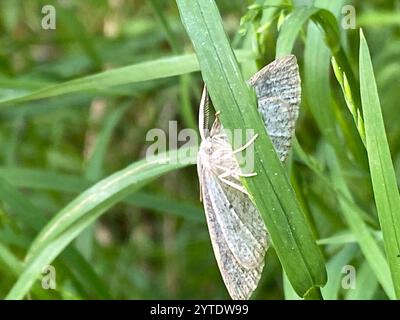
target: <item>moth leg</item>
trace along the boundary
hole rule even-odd
[[[229,177],[229,176],[236,179],[236,180],[240,180],[240,172],[239,174],[234,172],[232,169],[229,169],[223,166],[219,165],[216,164],[215,167],[223,171],[219,176],[223,177],[221,178]]]
[[[220,180],[224,183],[241,192],[249,196],[249,193],[244,189],[246,188],[244,188],[238,184],[235,183],[222,177],[219,177]]]
[[[239,181],[240,181],[240,177],[252,177],[257,175],[257,173],[256,172],[248,173],[235,172],[224,167],[219,165],[215,165],[215,167],[224,171],[224,172],[221,174],[225,176],[222,177],[229,176],[230,176],[235,179]]]
[[[226,137],[226,134],[224,133],[219,133],[221,134],[217,134],[213,136],[214,139],[218,139],[222,138],[222,139]]]
[[[234,154],[238,153],[244,150],[250,146],[256,139],[258,136],[258,134],[255,134],[246,144],[241,147],[237,149],[232,152]]]
[[[237,179],[240,179],[240,177],[252,177],[257,175],[257,173],[256,172],[252,172],[250,173],[240,173],[233,175],[232,176]]]
[[[218,175],[218,179],[224,183],[241,192],[247,195],[249,195],[247,191],[240,185],[233,182],[225,178],[232,176],[230,172],[228,170]]]
[[[230,156],[242,151],[249,147],[255,141],[258,136],[258,134],[255,134],[246,144],[237,149],[233,151],[232,151]],[[256,172],[248,173],[241,173],[240,170],[238,172],[234,172],[230,175],[233,177],[238,180],[240,180],[240,177],[252,177],[257,175],[257,173]],[[217,167],[221,168],[220,169],[225,170],[227,169],[220,166]]]

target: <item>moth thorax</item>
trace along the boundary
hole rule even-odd
[[[201,141],[200,148],[200,152],[206,155],[211,155],[213,151],[213,145],[210,137],[205,138],[207,139]]]

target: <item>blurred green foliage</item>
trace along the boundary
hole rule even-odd
[[[150,0],[64,0],[2,0],[0,4],[0,212],[0,297],[4,298],[22,273],[24,259],[33,241],[45,225],[72,200],[97,182],[145,157],[147,147],[146,134],[152,128],[168,129],[168,121],[177,120],[179,129],[195,127],[202,80],[194,59],[192,46],[182,24],[175,1]],[[53,263],[57,271],[57,290],[43,290],[38,281],[27,297],[36,299],[88,299],[101,298],[124,299],[224,299],[228,297],[214,258],[199,196],[196,167],[190,166],[163,175],[117,203],[80,234]],[[328,272],[328,284],[321,293],[328,299],[387,299],[391,288],[382,288],[382,283],[390,283],[390,275],[386,269],[379,274],[357,242],[360,229],[354,229],[354,214],[358,217],[379,252],[384,248],[379,224],[364,138],[347,98],[335,76],[330,61],[331,56],[322,36],[324,23],[310,17],[302,25],[292,51],[298,58],[302,76],[303,95],[300,118],[296,130],[297,142],[290,169],[292,185],[324,254]],[[398,183],[400,175],[400,134],[398,105],[400,85],[400,0],[348,1],[355,7],[357,28],[353,30],[341,28],[343,1],[317,0],[313,5],[331,10],[337,18],[340,45],[347,59],[348,68],[342,68],[349,80],[356,109],[361,110],[359,91],[359,27],[363,28],[371,54],[389,147]],[[232,48],[246,51],[240,59],[243,75],[247,77],[275,58],[276,50],[287,38],[279,39],[291,14],[298,6],[312,6],[314,1],[264,1],[216,0]],[[263,276],[254,298],[260,299],[294,298],[274,250],[269,249]],[[345,291],[340,285],[344,264],[355,265],[360,287]],[[49,3],[56,8],[56,30],[43,30],[41,9]],[[152,70],[152,62],[175,56],[176,65],[168,63],[163,70]],[[47,92],[56,84],[62,84],[50,97],[42,99],[30,94]],[[108,84],[87,77],[101,72]],[[141,69],[118,69],[146,62]],[[78,82],[73,91],[67,89],[76,78]],[[334,60],[340,64],[343,57],[339,54]],[[377,261],[387,264],[383,254]],[[112,86],[112,79],[118,79],[118,85]],[[117,70],[113,78],[110,70]]]

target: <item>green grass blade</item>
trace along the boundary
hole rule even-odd
[[[395,291],[398,299],[400,296],[400,199],[396,176],[392,162],[384,125],[381,109],[373,68],[367,43],[362,31],[360,31],[360,51],[359,62],[361,95],[362,101],[368,157],[376,205],[383,235],[386,253],[392,275]]]
[[[316,176],[320,179],[320,181],[326,188],[334,193],[349,206],[358,213],[363,220],[370,225],[378,227],[378,223],[368,214],[359,208],[354,202],[348,193],[334,185],[331,182],[325,175],[316,162],[315,159],[307,155],[298,142],[296,138],[294,141],[294,149],[295,153],[299,160],[311,170],[313,171]]]
[[[365,129],[362,117],[361,116],[361,110],[356,107],[353,96],[354,95],[351,88],[347,78],[346,73],[343,72],[338,64],[334,58],[332,58],[332,66],[336,77],[341,87],[346,104],[352,116],[360,137],[365,146]]]
[[[1,265],[15,276],[18,276],[19,274],[23,269],[23,265],[21,261],[5,246],[1,243],[0,244],[0,265]]]
[[[70,93],[94,90],[120,85],[170,77],[198,71],[199,67],[195,54],[186,54],[184,55],[174,56],[140,63],[128,66],[106,71],[96,74],[83,77],[41,89],[28,94],[11,98],[0,99],[0,105],[13,103],[23,101],[27,101],[41,99]],[[252,59],[252,53],[248,51],[239,50],[236,52],[238,61],[246,61]]]
[[[360,212],[355,205],[352,204],[339,197],[338,199],[342,213],[350,229],[356,238],[365,257],[376,276],[389,298],[393,299],[395,297],[388,263],[379,245],[368,227],[362,219]],[[342,175],[342,171],[336,158],[332,150],[327,147],[326,150],[326,156],[329,167],[331,171],[332,180],[335,187],[342,191],[345,195],[347,199],[353,199]]]
[[[78,194],[91,186],[91,182],[78,176],[44,171],[36,169],[16,168],[0,167],[0,176],[16,187],[38,190],[55,191],[70,194]],[[177,200],[158,194],[154,194],[143,191],[139,191],[134,194],[127,197],[123,202],[130,205],[152,210],[161,213],[171,214],[188,219],[193,221],[204,222],[203,213],[199,203],[197,206],[187,201]],[[38,218],[33,214],[31,221],[36,224]]]
[[[163,195],[151,194],[143,192],[137,192],[131,196],[126,199],[126,203],[132,205],[137,206],[143,208],[154,210],[155,212],[171,214],[187,219],[192,221],[205,223],[204,215],[203,210],[200,205],[196,206],[192,203],[178,200],[175,200]]]
[[[70,193],[77,193],[90,186],[90,182],[78,176],[36,169],[19,167],[18,168],[0,167],[0,177],[6,180],[14,186],[37,190],[47,190],[60,191]]]
[[[171,48],[174,53],[180,53],[182,50],[182,44],[178,41],[176,36],[175,36],[171,26],[165,14],[165,9],[162,4],[162,1],[158,0],[150,0],[149,2],[160,23],[161,26],[166,36],[168,42]]]
[[[378,287],[378,282],[376,277],[372,270],[367,262],[365,262],[358,268],[357,272],[356,285],[355,289],[348,290],[345,296],[345,300],[370,300],[374,299],[374,295]]]
[[[14,255],[12,251],[1,243],[0,244],[0,271],[2,270],[7,273],[7,277],[18,277],[21,272],[22,272],[23,268],[23,263]],[[37,297],[41,299],[49,299],[50,297],[47,292],[38,286],[33,286],[32,291],[35,295]]]
[[[341,271],[344,266],[348,264],[354,256],[357,251],[357,246],[351,244],[346,246],[330,259],[327,264],[328,281],[325,287],[321,290],[325,300],[337,300],[343,275]]]
[[[46,219],[41,210],[37,208],[23,195],[11,185],[2,179],[0,179],[0,197],[3,203],[7,204],[16,219],[22,222],[25,227],[29,230],[39,231],[46,223]],[[70,272],[80,279],[80,284],[88,294],[88,296],[106,299],[110,297],[105,286],[101,280],[90,265],[80,254],[75,248],[71,246],[64,253],[61,258],[61,260],[68,268]]]
[[[286,275],[284,271],[282,274],[283,280],[283,288],[285,300],[302,300],[302,298],[297,295],[297,294],[291,285],[291,284]]]
[[[190,86],[191,82],[190,75],[184,73],[180,78],[179,82],[180,94],[180,101],[181,107],[179,108],[183,123],[188,128],[197,129],[197,121],[193,111],[190,99]],[[163,29],[169,44],[172,50],[176,54],[181,54],[183,51],[182,44],[178,42],[177,37],[175,36],[171,26],[165,14],[165,12],[160,0],[150,0],[150,3]]]
[[[327,141],[334,146],[336,150],[340,149],[340,142],[334,122],[334,114],[330,105],[331,95],[329,75],[329,66],[331,54],[324,42],[322,33],[314,23],[309,23],[307,30],[307,35],[304,54],[304,89],[306,95],[310,110],[322,134]]]
[[[339,48],[339,29],[334,15],[328,10],[316,7],[299,7],[294,9],[292,13],[287,17],[282,26],[278,38],[276,52],[276,56],[279,57],[291,52],[297,37],[304,24],[309,20],[312,19],[322,27],[325,33],[324,41],[334,54]],[[336,2],[333,6],[335,10],[340,2]]]
[[[67,32],[77,41],[85,54],[90,59],[91,63],[95,69],[101,69],[103,62],[101,57],[91,36],[87,34],[85,26],[78,18],[75,13],[71,9],[67,9],[61,6],[58,9],[58,13],[61,25],[68,30]]]
[[[189,148],[184,148],[160,154],[150,159],[139,161],[116,173],[106,178],[81,194],[55,216],[42,230],[33,243],[26,259],[26,264],[23,272],[6,297],[8,299],[22,299],[34,283],[44,266],[48,264],[60,254],[64,248],[103,213],[113,205],[155,178],[170,171],[178,169],[196,162],[196,153],[197,147]],[[173,161],[177,159],[181,160],[179,161]]]
[[[220,16],[214,1],[186,0],[177,0],[178,6],[183,23],[192,41],[200,64],[203,78],[208,87],[213,103],[217,110],[221,111],[221,120],[225,128],[253,129],[259,136],[255,143],[255,171],[258,175],[244,181],[264,219],[272,239],[276,251],[284,269],[293,287],[299,295],[303,296],[313,288],[323,286],[326,280],[326,272],[322,256],[287,178],[285,171],[277,157],[256,107],[255,95],[246,84],[242,76],[222,25]]]
[[[355,236],[349,231],[344,231],[346,232],[341,232],[338,234],[333,235],[327,238],[318,239],[317,242],[320,245],[340,245],[357,242],[357,240]]]
[[[117,110],[114,110],[108,114],[102,127],[99,133],[96,137],[95,146],[86,166],[85,172],[85,176],[89,181],[93,181],[97,180],[103,176],[103,162],[107,152],[107,148],[112,135],[115,128],[127,110],[130,105],[120,106]]]
[[[286,19],[281,28],[277,42],[276,49],[276,57],[280,57],[285,55],[291,53],[295,42],[301,29],[305,23],[309,20],[312,15],[316,13],[320,9],[313,7],[314,8],[301,7],[295,9]]]
[[[322,173],[317,169],[315,165],[306,155],[298,143],[295,143],[295,149],[296,153],[300,158],[324,183],[328,187],[336,194],[344,216],[355,238],[359,244],[364,255],[386,293],[389,298],[394,298],[394,291],[392,283],[388,264],[378,242],[380,238],[371,234],[371,231],[363,220],[368,221],[367,216],[354,202],[342,176],[342,172],[338,166],[338,162],[332,150],[326,150],[326,156],[332,175],[332,181],[334,182],[331,186]],[[354,240],[347,237],[346,242]],[[331,243],[331,241],[322,241],[322,243]],[[332,239],[336,242],[338,240]]]
[[[333,109],[334,105],[328,103],[331,99],[331,95],[329,73],[329,61],[331,56],[335,56],[341,64],[341,66],[347,73],[355,92],[358,92],[358,87],[355,83],[354,77],[346,56],[340,45],[340,41],[339,28],[334,13],[338,13],[342,5],[343,1],[328,2],[324,1],[315,1],[315,7],[301,7],[295,8],[291,14],[285,20],[281,28],[278,39],[276,56],[278,57],[292,52],[295,41],[304,24],[311,19],[314,23],[308,25],[305,47],[304,66],[305,91],[310,109],[323,136],[333,145],[340,156],[342,147],[335,124],[332,120],[335,116]],[[351,147],[351,151],[357,160],[366,162],[365,155],[357,140],[351,140],[349,143]],[[348,121],[343,124],[350,126]],[[320,108],[324,108],[322,113]],[[318,24],[319,28],[314,24]]]

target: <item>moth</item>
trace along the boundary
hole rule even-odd
[[[204,87],[199,110],[199,128],[201,139],[198,156],[197,167],[200,185],[200,197],[203,203],[210,236],[215,257],[226,287],[232,299],[249,299],[259,282],[264,265],[265,253],[270,243],[269,235],[263,220],[258,210],[251,200],[240,179],[244,177],[252,177],[255,173],[242,173],[235,154],[244,150],[254,142],[257,136],[255,136],[239,149],[233,150],[224,131],[217,111],[215,119],[210,130],[208,128],[208,120],[209,100],[207,91]],[[248,82],[255,89],[258,102],[258,110],[264,122],[267,131],[279,158],[282,162],[286,160],[290,151],[296,121],[298,117],[301,91],[300,79],[296,57],[292,54],[284,57],[277,59],[256,73]]]

